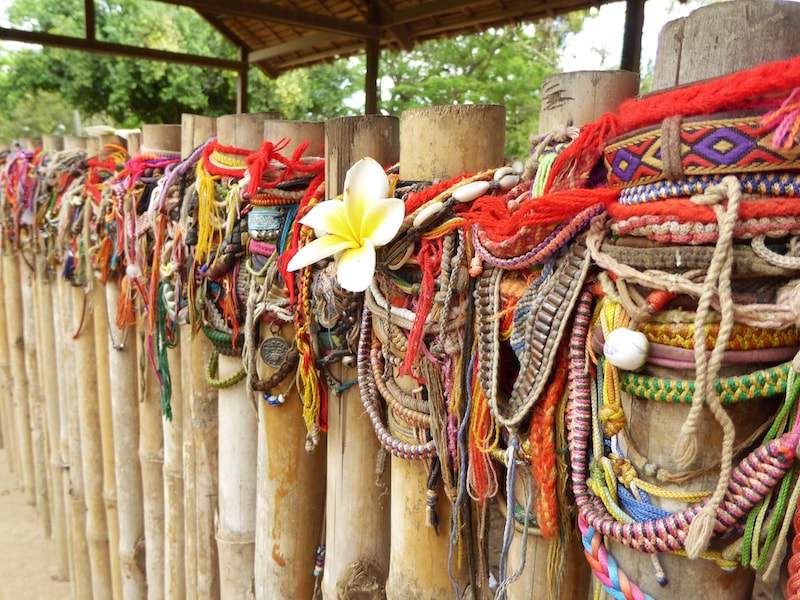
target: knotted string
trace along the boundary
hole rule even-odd
[[[738,219],[738,212],[741,199],[741,189],[737,179],[733,177],[726,177],[720,185],[708,188],[704,194],[692,197],[692,201],[701,205],[711,205],[716,213],[719,226],[719,238],[706,274],[694,321],[694,351],[696,375],[695,388],[689,413],[681,429],[675,448],[675,460],[682,468],[686,468],[694,461],[697,451],[696,432],[700,415],[705,401],[723,431],[722,455],[719,480],[712,496],[691,524],[686,541],[687,556],[691,559],[697,558],[706,548],[713,533],[717,510],[727,491],[732,467],[735,432],[734,424],[722,405],[714,384],[720,370],[734,322],[731,276],[733,261],[733,231]],[[706,351],[707,335],[705,326],[710,312],[712,299],[716,294],[719,299],[721,318],[717,339],[709,358]],[[727,209],[719,204],[727,199]]]

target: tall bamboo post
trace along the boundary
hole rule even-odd
[[[133,132],[128,135],[127,142],[127,147],[129,156],[135,156],[139,154],[141,150],[143,132]]]
[[[800,5],[789,2],[737,0],[707,6],[696,10],[687,17],[669,23],[661,30],[654,74],[654,91],[682,85],[752,67],[762,62],[789,58],[800,53],[800,40],[796,34],[800,16]],[[645,592],[657,598],[702,598],[706,600],[742,600],[751,598],[755,572],[749,569],[722,570],[712,560],[692,560],[667,553],[658,554],[668,581],[666,588],[657,585],[649,556],[613,543],[609,549],[614,555],[621,570]],[[623,394],[623,405],[627,422],[627,437],[648,462],[671,472],[682,472],[673,458],[673,448],[687,414],[684,406],[640,400]],[[713,489],[717,482],[718,468],[713,467],[719,459],[722,433],[709,410],[703,410],[696,429],[702,433],[703,441],[698,446],[697,458],[689,468],[708,471],[675,488],[684,490]],[[737,445],[747,438],[759,424],[765,422],[775,408],[770,403],[744,402],[725,408],[735,425]],[[694,371],[662,371],[657,375],[694,379]],[[771,23],[769,28],[752,27],[752,23]],[[663,506],[666,511],[682,507],[674,503]],[[641,478],[653,481],[645,474],[639,474]]]
[[[474,172],[503,164],[505,109],[501,106],[439,106],[405,111],[400,118],[400,174],[402,179],[427,181],[454,176],[466,172]],[[391,522],[403,525],[392,527],[389,574],[386,589],[388,600],[401,600],[451,596],[452,588],[448,573],[450,506],[444,494],[439,494],[437,513],[442,524],[438,536],[434,528],[425,526],[426,502],[426,473],[420,461],[398,459],[393,457],[391,461]],[[409,378],[399,378],[398,383],[410,391],[419,384]],[[456,577],[463,580],[463,573],[456,572]],[[470,151],[453,151],[465,148]]]
[[[558,74],[545,78],[542,87],[542,100],[539,122],[539,133],[544,134],[569,127],[580,127],[594,120],[606,112],[615,110],[622,101],[638,94],[639,77],[636,73],[625,71],[579,71]],[[589,568],[584,558],[581,542],[576,536],[564,537],[558,542],[542,538],[538,531],[530,530],[526,537],[519,527],[515,532],[509,551],[509,572],[515,572],[518,567],[522,542],[527,544],[525,568],[519,578],[508,587],[508,600],[521,600],[533,597],[547,597],[552,583],[548,574],[548,564],[552,563],[550,556],[552,551],[558,549],[557,543],[563,546],[564,569],[556,598],[563,600],[586,597],[591,579]],[[522,490],[515,491],[519,505],[526,505]]]
[[[1,396],[0,400],[3,410],[2,418],[3,440],[10,471],[19,477],[18,451],[13,398],[13,384],[11,376],[10,355],[6,323],[5,294],[0,294],[0,392]],[[4,269],[6,263],[4,250],[3,258],[0,262],[0,269]],[[0,276],[5,279],[5,271],[1,271]]]
[[[186,600],[208,599],[213,600],[219,596],[219,582],[216,539],[214,533],[214,522],[217,510],[217,397],[215,389],[207,385],[204,375],[211,345],[204,335],[193,336],[191,324],[180,324],[180,347],[182,366],[183,416],[183,458]],[[209,117],[183,113],[181,124],[181,157],[187,159],[192,151],[216,134],[216,119]]]
[[[168,599],[183,600],[185,596],[184,545],[184,525],[183,504],[184,500],[183,479],[183,400],[180,346],[167,349],[168,363],[172,388],[171,400],[172,410],[172,420],[161,419],[163,443],[163,501],[164,561],[163,567],[164,575],[164,597]],[[145,153],[156,152],[181,152],[181,125],[143,125],[141,152]],[[152,371],[148,368],[148,375],[153,376]],[[157,406],[160,414],[160,402]]]
[[[137,351],[140,400],[139,405],[139,453],[142,481],[145,542],[145,566],[148,600],[162,600],[165,596],[166,566],[164,455],[164,429],[162,423],[161,390],[148,358],[145,343],[144,311],[139,303],[137,313]],[[170,145],[170,150],[174,149],[180,138],[179,125],[146,125],[142,133],[140,151],[143,155],[150,149],[157,149],[165,143]]]
[[[119,525],[119,546],[118,550],[122,577],[122,596],[124,600],[143,600],[146,595],[144,567],[144,526],[141,469],[137,451],[139,434],[136,349],[131,337],[136,334],[130,330],[122,331],[115,325],[116,313],[120,289],[119,281],[113,277],[107,282],[105,291],[107,308],[109,372],[111,377],[111,393],[115,475],[117,492],[117,506]]]
[[[376,600],[383,598],[389,566],[389,465],[379,473],[375,472],[376,460],[382,450],[360,401],[359,387],[355,385],[343,392],[328,390],[327,478],[326,503],[326,558],[322,587],[324,600],[337,600],[356,596]],[[332,198],[342,193],[346,171],[357,161],[368,156],[387,166],[399,160],[399,121],[396,117],[373,116],[333,118],[325,122],[326,173],[326,198]],[[343,383],[356,380],[356,369],[342,361],[332,367],[336,378]]]
[[[68,327],[63,320],[63,285],[58,274],[58,267],[56,266],[51,286],[50,284],[52,312],[57,392],[58,414],[59,412],[57,451],[62,483],[62,488],[60,492],[65,509],[66,542],[68,566],[68,579],[73,580],[75,575],[72,533],[73,529],[71,516],[72,510],[70,497],[69,472],[68,392],[67,385],[66,360],[63,355],[67,337],[66,331]],[[54,490],[54,495],[58,495],[60,490]]]
[[[37,359],[37,338],[36,313],[37,303],[35,299],[36,275],[35,270],[30,268],[35,265],[35,256],[34,263],[30,266],[26,262],[21,265],[20,275],[21,279],[20,284],[22,304],[24,347],[24,362],[26,378],[28,382],[28,402],[35,487],[35,504],[44,536],[50,537],[51,523],[48,495],[46,447],[44,425],[44,411]]]
[[[100,143],[100,139],[95,136],[94,137],[84,138],[75,138],[78,139],[86,139],[86,149],[88,157],[92,157],[97,156],[100,152],[101,148]]]
[[[87,150],[88,138],[79,136],[64,136],[63,141],[63,150]]]
[[[58,278],[58,286],[60,319],[62,328],[59,367],[64,370],[64,402],[65,410],[62,418],[66,420],[67,430],[68,473],[67,486],[67,507],[69,514],[71,553],[72,553],[72,583],[73,597],[80,600],[92,598],[92,576],[86,525],[86,506],[81,445],[77,380],[78,361],[75,356],[76,344],[73,337],[78,325],[73,321],[72,300],[70,285],[62,278]]]
[[[302,417],[302,402],[294,386],[281,406],[268,406],[262,398],[258,399],[258,432],[255,555],[255,595],[257,600],[301,598],[313,598],[315,582],[313,572],[315,551],[321,542],[325,487],[325,457],[324,444],[309,453],[305,451],[306,427]],[[264,139],[273,142],[283,139],[291,141],[285,151],[288,155],[303,141],[311,142],[305,156],[322,156],[324,152],[324,125],[316,123],[271,119],[264,122]],[[282,325],[280,335],[289,342],[295,337],[292,323]],[[260,377],[269,377],[273,371],[259,360]],[[293,371],[286,379],[278,384],[277,389],[284,389],[295,379]],[[267,325],[262,325],[262,337],[268,334]]]
[[[22,304],[22,296],[20,286],[20,263],[21,259],[18,255],[4,254],[3,259],[4,266],[3,273],[7,339],[10,356],[11,378],[13,389],[13,397],[16,444],[20,461],[21,482],[27,504],[35,505],[35,487],[32,446],[28,405],[28,385],[25,370]]]
[[[50,500],[53,507],[53,516],[52,531],[55,548],[54,567],[54,578],[61,581],[69,578],[69,562],[68,557],[66,511],[63,475],[63,459],[61,455],[60,436],[59,380],[56,355],[57,351],[56,336],[55,308],[53,302],[53,294],[55,287],[54,274],[48,274],[45,262],[42,258],[38,266],[41,277],[36,289],[39,297],[39,327],[41,331],[38,357],[44,373],[42,390],[45,398],[45,405],[49,446],[49,462],[51,471],[52,489]]]
[[[217,536],[220,576],[220,590],[223,600],[246,597],[253,590],[256,505],[257,419],[251,396],[243,381],[218,391],[219,457],[219,517],[217,527]],[[276,117],[269,113],[225,115],[217,119],[218,140],[225,145],[254,150],[262,143],[264,120]],[[243,366],[239,357],[219,356],[219,378],[224,380],[237,373]]]
[[[59,499],[54,497],[54,478],[51,467],[53,463],[54,453],[58,451],[53,448],[49,434],[49,402],[55,400],[55,396],[47,397],[47,386],[46,381],[48,377],[55,380],[55,373],[46,367],[49,363],[43,360],[42,355],[46,352],[43,337],[45,333],[43,324],[47,322],[50,329],[52,322],[51,315],[42,315],[42,300],[41,287],[47,285],[47,266],[38,234],[34,233],[33,237],[35,277],[34,284],[34,311],[35,315],[34,326],[36,333],[37,357],[37,370],[39,390],[43,410],[42,427],[44,437],[45,453],[45,467],[47,483],[47,494],[51,523],[51,534],[55,539],[59,534],[55,532]],[[43,151],[53,153],[64,149],[64,140],[62,136],[50,134],[43,136]],[[57,564],[55,578],[60,577]],[[63,512],[61,516],[63,525]]]
[[[112,598],[112,583],[109,550],[109,540],[103,496],[103,470],[102,439],[99,409],[98,382],[94,332],[94,320],[89,313],[95,308],[90,306],[91,296],[83,287],[71,286],[72,321],[77,336],[73,345],[80,432],[80,447],[86,510],[86,532],[91,570],[93,594],[95,598]]]
[[[98,409],[102,459],[102,483],[110,560],[111,579],[113,600],[122,600],[122,579],[119,552],[119,521],[118,516],[113,434],[113,424],[111,394],[111,381],[109,369],[109,327],[105,289],[95,281],[92,290],[92,311],[97,387]]]

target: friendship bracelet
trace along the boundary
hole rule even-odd
[[[602,151],[610,185],[621,187],[648,184],[666,179],[679,180],[695,175],[715,175],[770,171],[784,171],[800,168],[800,154],[793,150],[773,147],[772,139],[775,126],[765,127],[761,122],[763,114],[744,116],[724,115],[684,119],[679,116],[666,118],[659,126],[638,132],[621,140],[611,143]]]
[[[625,188],[620,192],[619,203],[624,205],[646,203],[674,198],[687,197],[704,192],[708,187],[719,184],[726,175],[714,175],[691,176],[679,181],[664,181]],[[785,197],[795,197],[800,196],[800,174],[790,173],[768,173],[759,172],[751,173],[734,174],[738,181],[744,193]]]

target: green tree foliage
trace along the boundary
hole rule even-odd
[[[393,114],[398,114],[405,108],[435,104],[466,103],[496,103],[505,105],[507,112],[507,131],[506,152],[508,156],[519,157],[527,154],[530,134],[537,132],[542,79],[556,70],[560,51],[566,34],[579,29],[583,18],[582,13],[573,13],[567,17],[542,21],[534,25],[510,26],[473,35],[426,42],[409,53],[387,54],[381,66],[385,81],[390,80],[391,86],[384,93],[382,108]]]
[[[178,122],[183,112],[217,115],[234,111],[235,73],[49,48],[26,47],[0,51],[0,138],[11,138],[42,132],[72,130],[74,108],[86,122],[108,122],[129,128],[144,122]],[[566,33],[578,30],[584,16],[580,13],[531,25],[508,26],[479,34],[421,43],[410,53],[384,53],[381,62],[382,111],[395,115],[412,106],[454,103],[501,103],[507,106],[507,154],[520,157],[527,152],[529,134],[536,131],[541,80],[555,69]],[[97,39],[172,51],[233,58],[235,49],[193,10],[161,3],[139,0],[95,0]],[[316,119],[360,113],[365,66],[362,56],[286,73],[273,81],[256,68],[250,69],[251,110],[276,110],[289,119]],[[7,14],[12,27],[76,36],[83,35],[82,0],[12,0]]]

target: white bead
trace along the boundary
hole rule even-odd
[[[413,224],[414,227],[418,227],[432,219],[444,209],[444,203],[437,201],[426,206],[421,209],[414,219]]]
[[[136,279],[141,276],[141,271],[138,265],[134,263],[131,263],[126,266],[126,274],[129,279]]]
[[[499,182],[500,187],[504,190],[508,190],[512,188],[518,184],[520,177],[515,174],[509,174],[500,179]]]
[[[499,181],[506,176],[514,173],[514,169],[510,166],[506,166],[496,170],[493,177],[495,181]]]
[[[628,371],[635,371],[644,365],[647,360],[649,345],[647,338],[643,333],[626,328],[618,328],[609,333],[604,344],[603,351],[606,358],[611,364],[620,369]]]
[[[458,188],[453,192],[452,196],[455,201],[461,203],[471,202],[480,197],[486,194],[490,187],[490,183],[486,181],[475,181]]]

